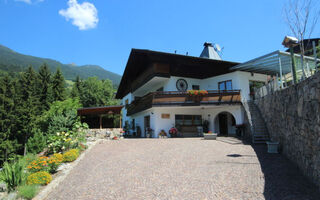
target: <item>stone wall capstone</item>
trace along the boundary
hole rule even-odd
[[[280,151],[291,160],[296,163],[306,176],[310,178],[320,188],[320,71],[314,75],[296,85],[290,87],[255,100],[255,103],[259,108],[267,126],[271,139],[280,142]]]

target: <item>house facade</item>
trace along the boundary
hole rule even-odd
[[[200,57],[189,56],[146,50],[136,49],[132,49],[130,56],[117,93],[115,98],[122,99],[120,103],[124,106],[122,110],[122,123],[130,134],[134,134],[139,137],[158,137],[161,131],[168,133],[173,126],[179,130],[179,136],[185,137],[198,136],[202,131],[204,123],[208,131],[216,132],[220,135],[232,135],[236,134],[236,126],[244,124],[245,113],[241,102],[251,99],[250,94],[255,86],[266,83],[268,78],[267,74],[254,73],[246,71],[236,70],[230,69],[240,63],[231,62],[222,60],[211,43],[205,43],[203,52]],[[203,94],[194,95],[203,91]]]

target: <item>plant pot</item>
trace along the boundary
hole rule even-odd
[[[272,142],[268,141],[267,143],[266,141],[268,148],[267,152],[270,153],[278,153],[278,150],[279,142]]]
[[[203,133],[205,141],[206,140],[216,140],[217,134],[216,133],[212,133],[208,134],[209,133]]]

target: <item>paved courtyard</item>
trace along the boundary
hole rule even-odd
[[[232,200],[240,199],[297,200],[320,200],[320,194],[315,186],[306,180],[292,163],[280,155],[265,154],[266,150],[264,145],[253,146],[245,145],[233,138],[220,138],[216,141],[203,140],[199,138],[182,138],[180,139],[127,139],[119,141],[111,141],[96,145],[72,171],[68,176],[47,198],[48,200],[63,199],[91,200],[96,199],[128,199],[132,200],[145,199],[179,199],[188,200],[194,199],[199,200],[203,199]]]

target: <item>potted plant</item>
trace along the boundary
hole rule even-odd
[[[177,137],[178,133],[178,132],[177,128],[173,127],[169,130],[169,135],[170,133],[171,137]]]
[[[208,133],[209,129],[209,121],[208,120],[204,120],[202,124],[203,130],[204,133]]]
[[[151,138],[152,136],[153,129],[152,129],[149,127],[147,127],[146,130],[146,136],[147,138]]]
[[[198,102],[200,102],[202,99],[202,97],[207,95],[209,93],[205,90],[188,90],[187,93],[191,98],[192,96],[193,101]]]
[[[125,132],[123,129],[120,129],[120,138],[122,138],[123,139]]]
[[[208,131],[208,133],[204,133],[204,139],[207,140],[216,140],[217,134],[218,133],[213,133],[212,131]]]
[[[161,130],[159,134],[159,138],[167,138],[167,133],[163,130]]]

